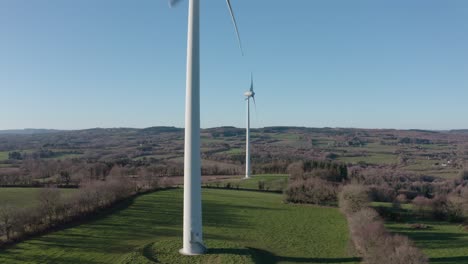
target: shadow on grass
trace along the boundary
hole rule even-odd
[[[467,248],[468,233],[463,233],[435,232],[433,228],[426,230],[415,230],[410,228],[402,227],[392,227],[389,229],[393,232],[401,234],[407,236],[411,239],[416,242],[418,247],[429,249],[446,249],[463,248]]]
[[[119,212],[126,209],[134,203],[134,199],[139,195],[135,195],[118,202],[111,207],[105,208],[93,213],[80,216],[68,222],[58,224],[58,225],[50,227],[42,231],[32,234],[26,235],[22,238],[20,240],[16,240],[11,243],[4,244],[0,248],[0,253],[10,248],[15,246],[15,245],[24,241],[43,236],[48,234],[79,226],[83,224],[91,222],[108,217],[108,216]]]
[[[159,263],[158,259],[157,258],[153,256],[153,249],[154,241],[153,243],[147,244],[143,249],[143,256],[147,259],[155,263]]]
[[[468,263],[468,256],[458,256],[454,257],[442,257],[430,258],[430,263]]]
[[[0,263],[22,263],[26,262],[33,263],[93,263],[93,256],[106,258],[110,254],[124,254],[132,251],[135,247],[135,241],[147,241],[155,238],[182,237],[182,214],[183,210],[182,191],[159,191],[155,193],[143,195],[135,199],[128,199],[119,203],[113,207],[86,218],[81,221],[76,221],[51,230],[46,233],[36,235],[31,239],[5,248],[0,250]],[[203,203],[204,219],[205,226],[221,226],[233,229],[249,227],[248,217],[237,212],[241,210],[271,210],[271,208],[265,208],[233,204],[229,205],[218,201],[208,200]],[[158,262],[150,253],[151,246],[143,249],[143,255],[153,262]],[[73,250],[74,254],[79,255],[80,259],[74,260],[65,255],[68,250]],[[227,238],[217,235],[212,236],[225,241]]]
[[[297,257],[292,257],[278,256],[270,252],[265,250],[248,247],[244,249],[230,248],[221,248],[209,249],[208,254],[223,254],[244,255],[248,255],[252,256],[253,261],[258,264],[275,264],[280,262],[303,263],[358,263],[361,259],[356,257],[342,258],[319,258]]]

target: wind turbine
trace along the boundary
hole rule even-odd
[[[247,108],[246,139],[246,170],[245,179],[249,179],[251,175],[250,154],[250,98],[252,98],[255,105],[256,105],[255,100],[255,93],[253,89],[253,74],[251,74],[251,83],[250,90],[244,93],[245,98],[246,97],[247,104]]]
[[[198,255],[207,252],[203,242],[202,227],[201,188],[201,167],[200,144],[200,56],[199,51],[200,35],[199,31],[200,25],[200,0],[189,0],[188,24],[186,84],[185,137],[184,164],[184,205],[183,228],[183,247],[179,252],[185,255]],[[239,46],[243,55],[241,43],[236,21],[233,12],[230,0],[226,0],[228,7],[235,29]],[[182,1],[180,0],[170,0],[169,3],[171,7]]]

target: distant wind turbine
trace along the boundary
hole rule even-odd
[[[196,255],[206,253],[206,248],[203,243],[202,226],[201,187],[201,167],[200,144],[200,59],[199,48],[200,36],[199,32],[200,22],[200,0],[189,0],[188,30],[187,51],[187,68],[186,91],[185,133],[184,170],[184,205],[183,228],[183,247],[180,251],[181,254],[188,255]],[[235,29],[239,46],[243,55],[242,47],[236,21],[233,12],[230,0],[226,0],[228,7]],[[171,7],[182,1],[180,0],[170,0],[169,3]]]
[[[252,98],[255,105],[256,107],[255,99],[255,95],[253,81],[253,74],[251,74],[251,83],[250,90],[244,93],[245,98],[246,97],[247,104],[247,108],[246,139],[246,173],[245,177],[246,179],[250,178],[251,174],[250,155],[250,98]]]

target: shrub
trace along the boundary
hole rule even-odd
[[[419,223],[416,223],[409,225],[410,228],[415,229],[428,229],[429,227],[428,225]]]

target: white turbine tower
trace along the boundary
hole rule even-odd
[[[245,98],[246,96],[247,106],[247,111],[246,132],[246,172],[245,177],[246,179],[250,178],[251,174],[250,155],[250,98],[252,98],[255,105],[255,93],[253,89],[253,74],[251,74],[251,83],[250,90],[244,93]]]
[[[201,167],[200,144],[200,57],[199,52],[200,4],[200,0],[189,0],[188,29],[187,52],[186,102],[185,123],[185,140],[184,163],[184,205],[183,228],[183,247],[180,251],[181,254],[188,255],[196,255],[206,253],[206,248],[203,243],[202,228],[201,187]],[[240,49],[243,55],[238,29],[231,5],[230,0],[226,0],[231,17],[234,24]],[[170,7],[182,1],[180,0],[170,0]]]

